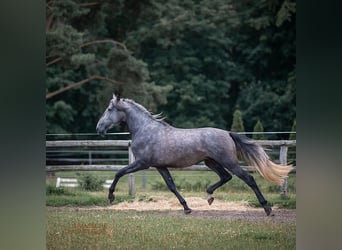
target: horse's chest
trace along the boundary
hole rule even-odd
[[[153,151],[153,144],[149,143],[151,142],[142,141],[132,142],[131,147],[132,151],[135,157],[140,159],[149,158]]]

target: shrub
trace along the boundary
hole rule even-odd
[[[52,185],[47,185],[46,188],[46,195],[69,195],[70,193],[69,191],[62,187],[56,187]]]
[[[296,118],[293,122],[292,129],[291,127],[291,132],[296,132]],[[290,134],[289,139],[290,140],[296,140],[296,134],[294,133],[295,134]]]
[[[245,130],[243,122],[242,115],[241,111],[237,108],[234,112],[233,115],[233,119],[231,127],[231,131],[234,132],[244,132]]]
[[[258,118],[258,120],[254,127],[253,132],[264,132],[264,129],[262,124],[260,120]],[[265,134],[261,134],[257,133],[258,134],[253,134],[252,138],[255,140],[264,140],[266,139],[264,135]]]
[[[95,176],[90,174],[84,174],[86,175],[81,175],[79,179],[79,182],[81,189],[88,191],[99,191],[103,190],[103,188],[104,180],[102,180]]]

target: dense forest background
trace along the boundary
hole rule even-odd
[[[296,5],[294,1],[260,0],[129,0],[97,0],[93,1],[69,0],[52,0],[46,2],[46,117],[47,133],[70,133],[95,132],[96,124],[114,92],[120,92],[122,96],[136,100],[154,113],[162,112],[168,122],[174,126],[187,128],[209,126],[232,130],[234,113],[238,112],[243,120],[244,131],[253,131],[256,125],[266,131],[290,131],[295,124],[296,112],[296,28]]]

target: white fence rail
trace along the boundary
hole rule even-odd
[[[58,141],[46,141],[46,148],[73,148],[77,147],[84,148],[95,148],[118,147],[128,148],[128,163],[132,163],[134,160],[134,156],[131,150],[130,143],[132,142],[129,140],[60,140]],[[110,170],[113,171],[117,171],[126,166],[127,165],[97,165],[95,164],[81,165],[46,165],[46,172],[65,171],[106,171]],[[282,166],[287,164],[288,147],[296,147],[296,140],[258,140],[257,143],[264,146],[272,146],[280,147],[279,161]],[[71,186],[77,184],[77,180],[69,181],[64,178],[60,178],[58,186]],[[186,168],[178,169],[176,170],[211,170],[204,165],[194,165]],[[134,175],[133,173],[129,175],[129,193],[130,195],[134,194]],[[287,194],[287,179],[282,188],[282,194],[286,196]],[[245,170],[250,171],[255,171],[255,167],[251,166],[242,166]],[[151,166],[148,170],[155,170]],[[296,168],[295,168],[293,172],[296,172]],[[109,187],[108,183],[107,183],[106,187]],[[111,182],[110,180],[107,182]]]
[[[58,177],[56,183],[56,187],[75,187],[79,186],[77,179],[73,178],[62,178]]]
[[[79,185],[79,183],[77,179],[75,178],[65,178],[57,177],[56,183],[56,187],[78,187]],[[112,180],[105,180],[104,184],[102,186],[105,188],[109,188],[112,182]]]

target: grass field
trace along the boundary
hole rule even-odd
[[[180,191],[203,191],[209,185],[217,182],[219,178],[213,171],[180,171],[174,170],[170,172],[174,180],[177,187]],[[143,171],[135,172],[135,186],[136,190],[150,191],[151,190],[168,190],[163,180],[157,171],[146,171],[146,184],[145,188],[142,188],[143,184]],[[103,180],[112,180],[115,175],[115,171],[84,171],[80,172],[70,171],[64,172],[56,172],[54,176],[63,177],[78,178],[82,175],[89,174],[94,175]],[[234,176],[228,183],[218,189],[221,191],[244,191],[249,190],[249,187],[242,181],[238,178]],[[266,192],[280,192],[280,187],[265,181],[257,172],[252,174],[260,188]],[[118,183],[116,191],[128,191],[128,176],[122,177]],[[296,175],[291,173],[288,179],[289,185],[289,192],[295,193],[296,189]],[[47,179],[47,184],[55,185],[56,181],[56,178]]]
[[[114,210],[108,209],[107,190],[92,192],[82,190],[78,188],[55,188],[56,177],[74,177],[79,178],[82,173],[74,172],[59,172],[52,178],[47,178],[46,200],[47,208],[46,243],[48,249],[197,249],[286,249],[295,249],[296,235],[296,221],[277,221],[266,219],[251,221],[232,216],[230,219],[220,217],[187,216],[183,214],[181,207],[173,213],[169,211],[140,211]],[[135,173],[135,186],[136,192],[134,196],[128,196],[128,181],[126,176],[121,179],[117,187],[115,204],[125,201],[130,202],[137,201],[154,202],[156,197],[171,198],[175,199],[173,195],[166,187],[160,176],[155,171],[148,171],[146,186],[142,187],[142,172]],[[205,188],[219,179],[212,171],[172,171],[178,189],[185,199],[189,197],[206,197]],[[289,195],[286,199],[279,196],[280,188],[267,182],[257,174],[253,174],[259,187],[270,204],[277,207],[294,209],[296,205],[296,175],[291,174],[288,179],[289,187]],[[259,206],[254,192],[244,183],[235,176],[230,182],[217,190],[214,195],[218,201],[243,202],[255,207]],[[104,179],[112,179],[115,173],[111,172],[90,172],[98,178]],[[82,209],[95,206],[106,209]]]
[[[55,188],[56,177],[47,179],[47,189],[46,204],[50,206],[81,205],[108,205],[107,194],[107,189],[96,192],[86,192],[77,188]],[[136,191],[134,197],[128,195],[128,180],[127,176],[122,177],[117,185],[116,194],[116,203],[126,200],[127,201],[135,199],[143,199],[148,200],[150,196],[158,192],[163,192],[162,196],[171,197],[175,196],[167,189],[166,185],[158,173],[154,171],[146,171],[146,187],[142,189],[142,172],[135,173],[135,187]],[[206,195],[205,191],[207,186],[217,181],[218,177],[211,171],[172,171],[171,173],[174,177],[177,188],[184,197],[190,196],[205,197]],[[270,204],[285,208],[296,208],[296,174],[291,174],[288,179],[288,189],[289,193],[287,198],[284,198],[279,195],[280,191],[280,187],[269,183],[262,178],[259,174],[255,173],[253,175],[260,189]],[[215,191],[214,195],[219,199],[226,201],[246,201],[253,206],[260,206],[254,193],[246,184],[234,176],[233,179],[229,182]],[[104,180],[108,179],[112,179],[115,173],[111,172],[94,172],[93,170],[92,174]],[[81,174],[87,173],[69,172],[59,172],[55,176],[66,177],[79,178]]]
[[[48,209],[47,214],[47,230],[46,235],[47,249],[198,249],[282,249],[286,250],[295,249],[296,229],[295,223],[275,223],[271,221],[254,222],[239,220],[228,220],[186,217],[185,215],[179,216],[172,216],[165,212],[150,211],[144,212],[96,210],[86,211],[68,211]]]

